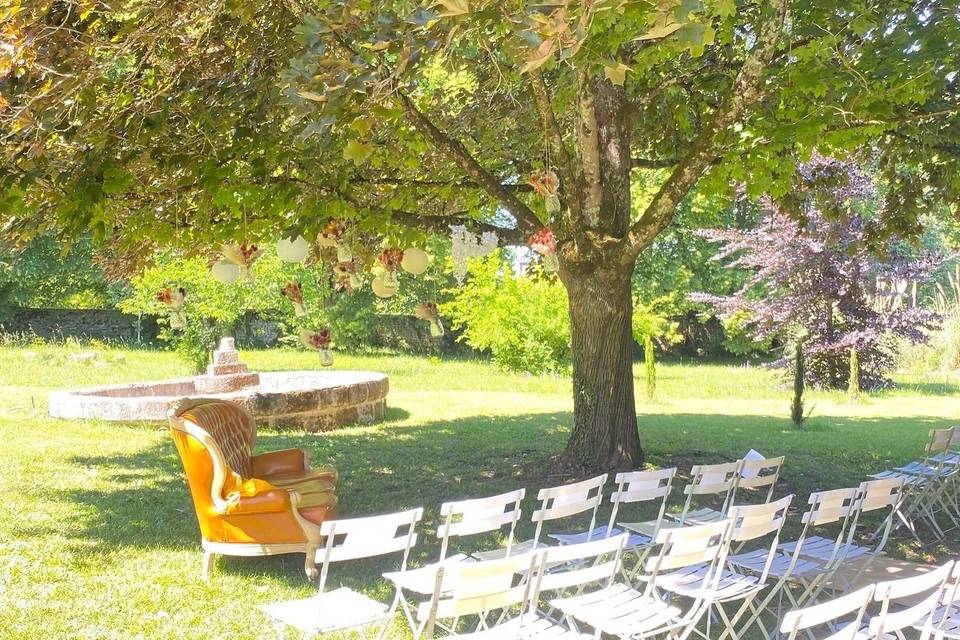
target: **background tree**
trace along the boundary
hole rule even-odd
[[[798,222],[767,198],[761,203],[766,210],[759,226],[750,230],[703,230],[704,237],[723,244],[718,259],[727,259],[729,269],[744,269],[750,274],[741,290],[730,296],[695,294],[691,298],[709,305],[726,318],[746,313],[745,323],[757,339],[786,338],[789,331],[800,331],[806,336],[803,345],[807,379],[825,388],[876,388],[886,382],[885,373],[894,365],[893,336],[916,342],[926,341],[934,316],[910,298],[911,285],[926,278],[938,261],[933,257],[915,258],[902,254],[892,242],[886,255],[879,259],[871,249],[869,228],[883,221],[860,212],[878,209],[884,215],[874,181],[855,164],[817,156],[800,168],[807,185],[795,198],[802,210],[803,222]],[[776,364],[789,367],[792,357],[788,354]],[[860,374],[857,382],[849,379],[851,372]]]
[[[937,2],[741,2],[731,0],[566,0],[544,3],[444,0],[422,5],[407,0],[370,3],[359,0],[219,2],[141,0],[25,3],[15,0],[3,10],[10,52],[0,67],[5,160],[2,174],[4,237],[19,242],[46,228],[71,237],[87,231],[136,257],[149,244],[177,243],[197,247],[224,239],[260,238],[283,231],[317,232],[328,217],[346,218],[395,242],[412,239],[410,230],[445,233],[450,222],[466,221],[476,229],[496,229],[503,243],[519,243],[546,224],[557,238],[561,280],[568,291],[575,419],[567,453],[589,468],[633,467],[642,461],[633,396],[630,279],[636,259],[670,224],[679,205],[699,181],[705,192],[726,193],[731,178],[745,181],[758,193],[788,194],[794,179],[794,157],[817,145],[835,151],[878,140],[894,191],[891,227],[915,231],[919,206],[927,199],[957,192],[958,14]],[[558,174],[557,205],[550,210],[522,184],[532,172],[551,168]],[[634,176],[651,169],[664,170],[646,203],[635,208],[630,193]]]

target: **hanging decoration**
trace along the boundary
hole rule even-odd
[[[281,295],[293,303],[295,314],[298,317],[306,316],[307,312],[303,302],[303,292],[301,282],[290,281],[285,284],[281,290]]]
[[[223,254],[226,260],[237,266],[239,272],[239,276],[242,282],[249,284],[254,283],[254,278],[251,268],[253,264],[260,256],[263,252],[255,245],[249,245],[245,244],[225,244],[223,247]]]
[[[337,291],[348,292],[358,289],[362,286],[362,282],[357,272],[357,267],[355,261],[339,262],[334,268],[335,288]]]
[[[299,235],[294,238],[281,238],[277,243],[277,251],[278,255],[283,262],[292,264],[302,262],[306,257],[309,251],[309,244],[304,237]]]
[[[231,284],[237,280],[240,272],[238,267],[225,259],[221,259],[214,263],[211,267],[210,271],[212,276],[219,282],[223,284]]]
[[[309,331],[301,329],[300,334],[301,342],[308,348],[317,350],[320,357],[320,362],[322,366],[327,367],[333,365],[332,334],[331,329],[326,327],[316,331]]]
[[[174,289],[167,287],[157,293],[157,300],[164,304],[167,308],[169,313],[169,325],[172,330],[185,329],[186,325],[185,303],[186,297],[186,290],[182,287]]]
[[[451,252],[454,268],[454,274],[457,280],[462,283],[467,273],[467,262],[469,258],[483,257],[493,252],[499,244],[499,240],[495,232],[488,231],[478,236],[468,231],[464,225],[450,225],[452,246]]]
[[[328,247],[335,247],[337,252],[337,262],[350,262],[353,258],[353,251],[345,237],[345,233],[347,229],[346,223],[337,219],[331,219],[326,224],[320,234],[319,239],[321,246]]]
[[[437,305],[434,301],[428,301],[417,305],[414,309],[414,315],[419,319],[426,321],[430,324],[430,332],[432,337],[440,337],[444,335],[444,328],[439,318],[439,313]]]
[[[556,253],[556,243],[554,233],[548,228],[544,227],[538,232],[530,236],[528,242],[532,250],[541,255],[544,269],[549,272],[555,272],[559,270],[559,265]]]
[[[397,272],[400,267],[404,255],[403,251],[397,248],[386,248],[378,256],[378,263],[383,267],[384,271],[381,277],[384,285],[390,288],[398,288],[398,284]]]
[[[379,276],[374,278],[371,284],[372,291],[379,297],[384,298],[389,298],[397,294],[398,288],[395,282],[391,285],[384,280],[383,276]]]
[[[429,256],[421,249],[412,246],[404,251],[400,265],[403,270],[413,275],[421,275],[427,270],[429,263]]]
[[[556,173],[550,169],[545,170],[532,173],[529,178],[528,182],[538,194],[545,199],[545,207],[548,214],[553,215],[559,213],[561,207],[558,194],[559,183],[559,179]]]

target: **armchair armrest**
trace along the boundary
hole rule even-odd
[[[225,513],[227,515],[239,515],[272,513],[289,512],[291,508],[290,496],[286,490],[278,489],[273,489],[256,494],[244,496],[238,493],[228,495],[228,503]]]
[[[250,460],[253,476],[262,478],[267,476],[301,474],[306,473],[309,469],[309,459],[307,453],[301,449],[284,449],[251,456]]]

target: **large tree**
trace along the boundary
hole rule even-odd
[[[567,453],[587,468],[633,467],[642,461],[633,390],[630,277],[638,256],[670,225],[679,204],[694,188],[723,193],[732,179],[745,181],[753,192],[789,193],[795,162],[816,146],[834,154],[872,141],[880,150],[898,214],[887,217],[899,230],[915,231],[922,201],[958,192],[958,11],[953,4],[933,1],[723,0],[440,0],[424,3],[394,0],[212,0],[14,1],[4,13],[5,46],[0,61],[0,116],[4,123],[3,236],[19,242],[46,228],[70,237],[91,230],[121,255],[138,256],[151,244],[215,245],[221,239],[318,231],[329,217],[350,218],[363,230],[408,242],[410,231],[445,234],[451,222],[497,232],[502,243],[520,243],[546,225],[556,237],[560,278],[569,291],[575,416]],[[558,206],[549,206],[525,185],[531,173],[546,169],[558,174]],[[634,206],[630,186],[641,173],[656,185],[641,207]]]

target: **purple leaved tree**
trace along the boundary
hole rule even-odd
[[[878,256],[870,247],[872,221],[866,212],[883,210],[875,182],[854,163],[816,155],[799,169],[800,185],[788,198],[777,203],[768,197],[761,200],[763,214],[760,223],[751,230],[703,230],[701,235],[722,245],[716,259],[727,260],[727,268],[744,270],[750,273],[741,289],[729,297],[696,293],[689,298],[707,304],[723,318],[746,312],[748,328],[758,340],[774,337],[787,344],[801,339],[807,367],[807,381],[822,388],[846,388],[850,383],[851,353],[855,351],[859,367],[859,387],[872,390],[888,383],[886,375],[893,365],[898,338],[916,342],[924,341],[936,319],[932,313],[916,305],[916,287],[939,262],[934,256],[910,257],[895,249],[897,239],[888,239],[886,255]],[[777,361],[776,366],[791,367],[792,354]]]

